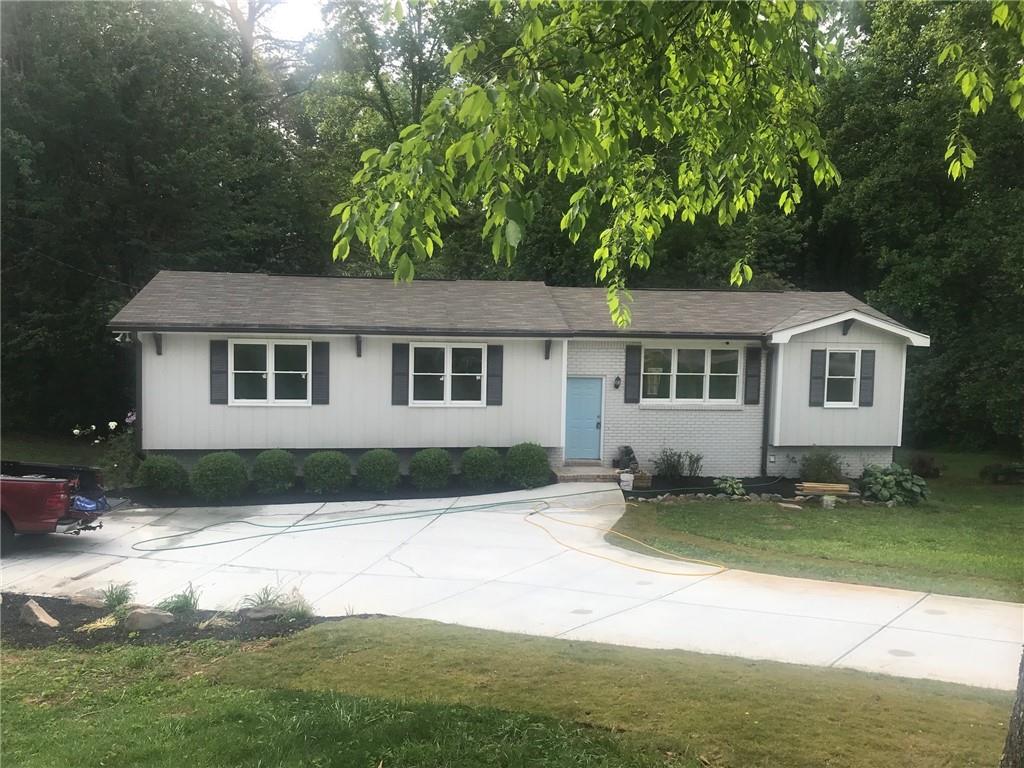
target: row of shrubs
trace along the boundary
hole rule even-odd
[[[151,455],[140,464],[136,477],[138,484],[157,494],[168,497],[182,496],[190,490],[198,497],[213,502],[219,502],[242,496],[251,479],[244,460],[237,453],[225,451],[208,454],[199,459],[190,474],[179,461],[169,456]],[[521,489],[546,485],[550,478],[550,468],[546,451],[536,443],[521,443],[509,449],[504,457],[494,448],[478,447],[466,450],[462,455],[461,480],[467,487],[485,489],[504,483]],[[332,494],[343,490],[353,482],[353,470],[349,457],[338,451],[320,451],[308,455],[302,466],[306,490],[316,494]],[[251,478],[256,492],[267,495],[284,493],[294,486],[297,474],[296,460],[292,454],[282,449],[272,449],[259,453],[252,464]],[[362,454],[356,463],[354,478],[359,487],[371,492],[386,493],[396,488],[401,480],[399,456],[392,450],[375,449]],[[445,449],[429,448],[414,453],[409,465],[409,476],[413,486],[422,491],[441,490],[449,485],[453,469],[451,455]]]

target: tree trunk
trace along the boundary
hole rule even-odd
[[[1022,656],[1019,672],[1019,677],[1016,698],[1008,725],[1008,731],[1003,753],[999,768],[1024,768],[1024,656]]]

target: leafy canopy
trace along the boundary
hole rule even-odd
[[[453,46],[446,59],[455,81],[435,93],[418,123],[407,126],[386,150],[368,149],[362,154],[355,195],[333,209],[341,221],[335,235],[334,258],[347,259],[354,238],[366,245],[372,258],[389,263],[397,279],[412,280],[416,267],[443,245],[442,229],[465,210],[479,210],[494,261],[511,262],[527,228],[543,205],[538,180],[551,175],[575,188],[564,205],[561,227],[575,244],[592,215],[605,222],[593,252],[597,278],[607,285],[609,307],[617,325],[630,323],[625,274],[630,267],[648,267],[655,242],[668,222],[713,214],[722,223],[731,222],[770,188],[784,212],[792,211],[803,195],[797,169],[805,162],[816,185],[830,186],[840,179],[813,119],[820,100],[816,81],[833,67],[837,51],[823,27],[824,2],[644,3],[563,2],[556,5],[524,0],[510,10],[519,17],[521,34],[493,65],[466,78],[459,75],[488,48],[485,38]],[[750,266],[737,262],[732,277],[736,284],[750,278]],[[507,10],[496,0],[491,4],[496,15]]]

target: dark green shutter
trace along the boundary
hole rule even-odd
[[[824,406],[825,393],[826,363],[826,350],[811,350],[810,378],[810,387],[809,404],[813,407],[820,407]]]
[[[875,350],[862,350],[860,362],[859,403],[860,406],[868,407],[873,406],[874,378],[875,378]]]
[[[314,405],[329,404],[329,364],[330,342],[312,342],[311,363],[311,403]]]
[[[641,365],[642,349],[641,345],[625,345],[625,372],[624,403],[639,403],[641,390]]]
[[[486,405],[501,405],[503,392],[503,345],[487,345]]]
[[[746,352],[744,390],[744,404],[759,404],[760,400],[761,351],[761,349],[756,347],[747,347]]]
[[[210,340],[209,346],[210,350],[210,404],[227,404],[229,391],[228,384],[228,340]]]
[[[408,343],[393,343],[392,348],[392,395],[391,399],[392,405],[408,405],[409,397],[409,383],[410,347]]]

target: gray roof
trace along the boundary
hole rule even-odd
[[[540,282],[458,281],[416,280],[409,284],[384,279],[258,275],[254,274],[161,271],[110,322],[112,330],[163,331],[214,331],[394,334],[400,335],[525,336],[541,337],[590,336],[759,337],[778,330],[855,309],[888,322],[896,322],[846,293],[836,292],[705,290],[633,290],[632,325],[625,329],[616,328],[610,318],[603,289],[549,287]]]

